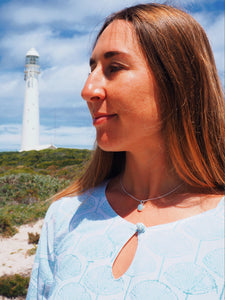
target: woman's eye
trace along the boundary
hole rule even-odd
[[[122,69],[122,66],[118,65],[110,65],[109,68],[109,72],[112,73],[116,72]]]

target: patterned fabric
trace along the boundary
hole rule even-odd
[[[47,212],[32,272],[27,299],[82,300],[144,300],[148,299],[155,300],[224,300],[224,197],[216,208],[195,216],[167,224],[147,227],[140,223],[136,225],[129,222],[117,215],[110,206],[105,196],[106,183],[93,191],[77,197],[63,199],[53,203]],[[134,258],[128,270],[118,279],[114,279],[112,272],[112,265],[119,252],[129,239],[133,236],[138,231],[138,247]]]

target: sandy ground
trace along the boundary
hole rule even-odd
[[[10,238],[0,238],[0,276],[7,274],[8,275],[17,273],[21,274],[30,275],[34,259],[34,255],[29,256],[27,250],[34,248],[34,245],[28,243],[28,232],[36,233],[40,233],[43,222],[43,220],[39,220],[37,223],[29,224],[18,227],[18,233]],[[0,300],[5,299],[0,296]]]

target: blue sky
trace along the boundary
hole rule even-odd
[[[80,1],[74,0],[0,0],[0,101],[1,105],[0,114],[0,151],[20,151],[23,108],[24,102],[25,83],[23,79],[25,56],[30,47],[35,47],[40,55],[41,72],[39,81],[40,129],[41,127],[40,144],[54,143],[57,147],[92,148],[95,132],[85,103],[79,95],[89,71],[88,63],[91,50],[91,46],[97,31],[102,22],[107,15],[124,7],[138,3],[144,3],[150,1],[116,0],[84,0]],[[207,33],[212,46],[219,74],[224,86],[224,0],[174,0],[169,2],[186,10],[199,21]],[[165,2],[160,0],[154,2]]]

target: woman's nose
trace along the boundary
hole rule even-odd
[[[104,78],[98,73],[100,72],[91,72],[82,90],[81,95],[83,99],[87,101],[104,100],[106,96],[106,93],[104,85]]]

